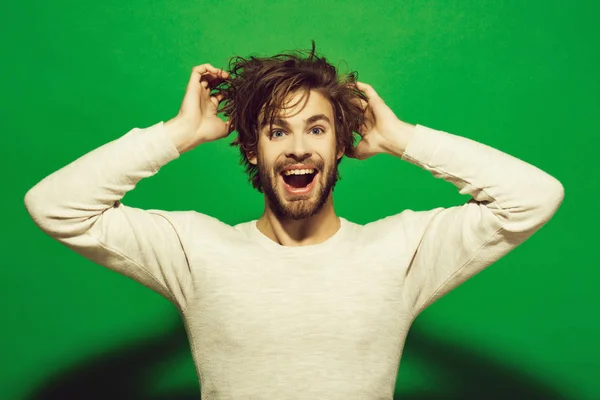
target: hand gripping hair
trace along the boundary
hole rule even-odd
[[[259,192],[263,192],[258,175],[258,167],[248,162],[248,156],[257,153],[259,127],[264,123],[271,124],[273,119],[284,109],[295,106],[284,107],[286,101],[291,94],[300,90],[306,93],[310,90],[316,90],[331,102],[335,117],[336,145],[337,149],[344,148],[347,156],[354,146],[354,134],[363,123],[363,109],[359,99],[367,101],[367,96],[355,86],[358,79],[357,71],[341,75],[324,57],[318,56],[315,52],[315,44],[312,40],[312,49],[304,51],[297,50],[262,58],[252,56],[248,58],[233,56],[229,62],[229,78],[213,89],[213,94],[222,94],[223,98],[219,106],[219,112],[229,119],[231,132],[235,130],[239,134],[229,146],[239,146],[240,154],[240,163],[244,165],[250,181]]]

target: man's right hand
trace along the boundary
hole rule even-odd
[[[216,68],[209,64],[204,64],[193,68],[189,82],[178,115],[165,123],[165,128],[180,153],[191,150],[200,144],[224,138],[229,135],[229,121],[223,121],[217,115],[218,104],[222,99],[222,95],[210,96],[211,90],[225,80],[230,75],[225,71]]]

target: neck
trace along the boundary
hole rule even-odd
[[[325,241],[339,230],[340,226],[340,221],[334,210],[332,194],[331,193],[325,204],[322,208],[319,213],[307,218],[299,220],[281,220],[270,209],[267,202],[265,202],[265,210],[256,225],[259,231],[275,242],[284,246],[298,246],[313,245],[321,243]]]

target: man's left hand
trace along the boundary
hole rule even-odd
[[[365,118],[364,123],[357,132],[361,137],[360,142],[353,148],[350,157],[363,160],[379,153],[384,153],[392,155],[401,156],[406,148],[408,142],[412,136],[414,125],[409,124],[400,120],[370,85],[360,82],[356,82],[356,87],[367,95],[368,101],[360,100],[362,108],[365,110],[364,116]]]

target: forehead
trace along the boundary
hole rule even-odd
[[[274,114],[273,118],[285,119],[291,122],[296,120],[301,121],[317,114],[323,114],[329,117],[330,121],[333,121],[333,108],[331,102],[323,95],[319,91],[313,90],[299,90],[289,95],[281,106],[285,108]],[[261,127],[266,125],[264,113],[261,111]]]

